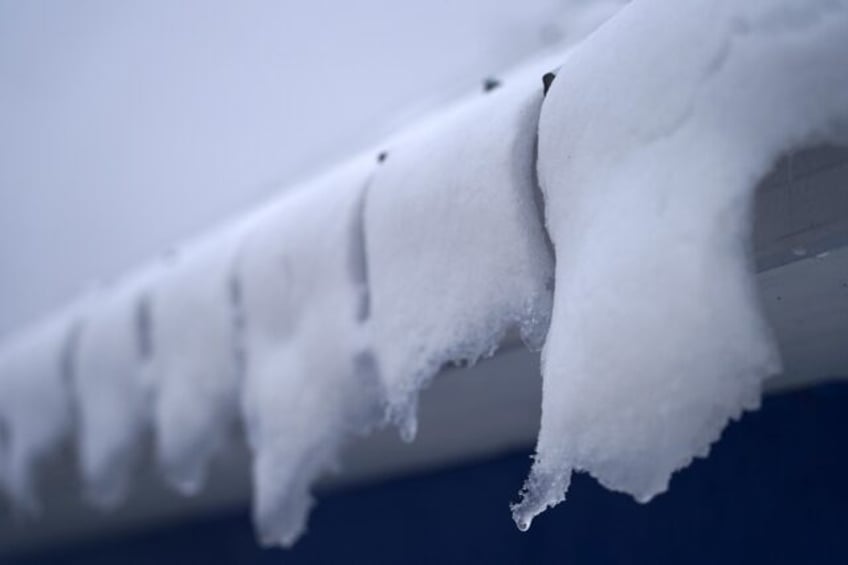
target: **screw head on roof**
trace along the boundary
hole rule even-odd
[[[483,82],[483,92],[489,92],[501,86],[501,82],[497,79],[493,77],[486,77]]]
[[[543,92],[546,96],[553,82],[556,77],[556,74],[552,72],[549,72],[542,76],[543,88]]]

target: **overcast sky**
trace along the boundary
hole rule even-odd
[[[248,1],[98,1],[0,0],[0,335],[73,299],[91,280],[108,279],[268,197],[273,191],[374,143],[416,115],[478,85],[485,76],[515,64],[561,37],[564,0],[372,0]]]

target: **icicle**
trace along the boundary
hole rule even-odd
[[[363,191],[376,164],[370,157],[286,195],[256,218],[246,233],[238,269],[244,313],[245,376],[242,407],[254,460],[254,516],[261,541],[266,544],[290,545],[302,534],[312,500],[308,489],[317,476],[334,466],[340,444],[346,437],[363,432],[383,420],[382,396],[376,371],[368,346],[367,308],[363,308],[365,293],[360,230],[358,226]]]
[[[405,439],[412,440],[416,429],[416,405],[418,392],[446,362],[470,362],[493,353],[507,330],[518,325],[527,340],[539,345],[547,327],[551,296],[552,263],[535,200],[535,146],[538,111],[543,96],[539,74],[505,79],[501,87],[459,107],[398,142],[390,158],[377,173],[366,204],[366,231],[376,350],[389,397],[391,416]]]
[[[587,470],[604,485],[644,501],[666,490],[671,474],[707,452],[729,420],[758,405],[763,380],[779,370],[779,357],[759,311],[749,257],[753,188],[781,154],[800,144],[827,139],[848,116],[848,12],[845,2],[643,0],[632,4],[575,50],[560,69],[543,106],[540,129],[539,172],[546,203],[547,221],[556,252],[556,287],[553,318],[543,353],[544,401],[536,459],[521,502],[512,509],[519,528],[526,529],[535,515],[563,500],[572,470]]]
[[[234,349],[238,305],[233,303],[232,289],[234,253],[239,241],[237,229],[230,229],[188,247],[179,253],[171,267],[165,271],[150,292],[153,332],[153,353],[146,383],[152,399],[157,458],[168,481],[184,494],[196,493],[204,482],[208,461],[229,439],[238,419],[238,376],[237,355]]]
[[[71,365],[78,329],[80,308],[73,308],[31,329],[0,347],[0,427],[3,431],[3,440],[0,446],[0,483],[19,509],[29,514],[37,513],[40,506],[34,491],[35,475],[40,462],[56,452],[70,434],[72,425],[72,408],[70,390]]]
[[[78,457],[89,500],[99,507],[112,508],[124,498],[132,469],[140,450],[144,432],[149,423],[149,401],[143,381],[143,369],[152,354],[152,323],[148,290],[155,271],[146,271],[132,277],[113,289],[102,291],[93,304],[80,335],[73,383],[79,418]]]

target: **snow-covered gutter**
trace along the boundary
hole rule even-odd
[[[419,393],[447,363],[473,363],[516,335],[542,351],[541,428],[534,379],[520,365],[532,357],[514,351],[496,358],[501,378],[440,379],[474,384],[463,393],[430,391],[435,411],[473,412],[485,425],[467,436],[437,423],[430,463],[519,444],[539,430],[535,464],[513,516],[523,530],[540,511],[564,499],[572,471],[587,471],[605,485],[645,501],[666,489],[671,475],[708,450],[728,422],[758,405],[765,379],[781,372],[781,351],[789,380],[844,375],[845,356],[814,343],[816,334],[838,347],[846,327],[821,313],[799,328],[805,293],[844,302],[847,233],[843,176],[824,184],[827,197],[798,197],[793,190],[844,168],[844,152],[824,148],[780,161],[795,150],[848,140],[848,1],[704,1],[637,0],[582,43],[557,59],[556,77],[545,96],[541,80],[549,62],[504,77],[502,87],[470,99],[306,186],[294,188],[261,210],[146,267],[4,345],[0,353],[0,405],[2,482],[18,509],[33,514],[38,508],[34,476],[71,445],[90,502],[113,509],[133,490],[132,478],[149,445],[166,480],[180,492],[195,493],[222,460],[241,468],[239,433],[243,432],[252,457],[253,508],[259,536],[266,543],[289,545],[303,532],[311,503],[310,484],[336,465],[343,446],[376,429],[395,425],[407,441],[428,423],[416,420]],[[400,468],[416,459],[382,432],[369,448]],[[833,154],[836,165],[797,167]],[[752,240],[762,272],[756,289]],[[361,465],[360,476],[374,473],[373,457]],[[492,409],[488,423],[478,399]]]

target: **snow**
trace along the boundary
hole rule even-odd
[[[237,305],[233,305],[234,257],[239,241],[239,231],[234,227],[204,239],[178,252],[172,262],[151,287],[149,297],[151,306],[153,353],[149,368],[145,372],[145,385],[151,398],[157,457],[164,474],[172,485],[185,494],[197,493],[203,485],[209,460],[231,441],[238,419],[239,366],[235,348],[237,327]]]
[[[72,408],[70,392],[71,352],[78,333],[79,310],[77,306],[35,327],[4,344],[0,350],[0,472],[0,485],[13,500],[17,508],[29,514],[33,514],[41,508],[34,491],[38,466],[63,445],[70,436],[72,423]]]
[[[642,0],[629,6],[574,51],[564,63],[542,109],[538,171],[546,203],[548,226],[556,251],[556,286],[553,317],[543,353],[543,413],[535,462],[520,503],[513,508],[516,523],[525,530],[535,515],[564,499],[571,471],[587,471],[610,489],[626,492],[643,502],[666,490],[671,474],[707,452],[728,421],[757,406],[763,380],[780,369],[778,354],[760,311],[753,284],[749,254],[753,189],[784,151],[832,138],[848,116],[848,6],[845,2],[740,2]]]
[[[253,510],[259,538],[265,544],[291,545],[302,533],[312,501],[309,485],[322,473],[333,469],[343,440],[362,433],[383,420],[382,395],[370,344],[361,226],[362,195],[377,163],[376,156],[367,156],[282,197],[250,222],[237,263],[244,313],[245,378],[242,393],[242,411],[253,456],[254,501]]]
[[[253,455],[254,518],[262,543],[289,546],[305,531],[314,480],[336,468],[345,443],[390,421],[407,441],[415,437],[417,395],[446,364],[467,364],[489,355],[514,331],[532,348],[542,347],[543,412],[533,468],[513,514],[520,529],[528,528],[535,515],[565,499],[572,471],[587,471],[607,487],[646,501],[667,489],[672,474],[707,453],[729,421],[758,406],[764,380],[781,369],[777,348],[760,311],[750,259],[753,189],[780,156],[795,148],[848,137],[848,0],[727,0],[639,0],[626,6],[613,0],[588,5],[568,33],[575,46],[567,53],[526,66],[525,72],[497,77],[498,87],[465,100],[369,154],[282,194],[252,215],[157,262],[0,348],[0,481],[22,509],[35,509],[34,468],[75,432],[79,462],[90,500],[103,508],[116,505],[126,493],[133,465],[150,438],[165,479],[186,495],[201,489],[211,461],[225,453],[232,434],[242,425]],[[557,66],[557,78],[543,98],[541,75]]]
[[[415,437],[417,394],[446,362],[472,362],[492,354],[508,330],[518,327],[529,344],[540,345],[547,326],[551,297],[552,262],[535,197],[535,142],[538,113],[542,98],[541,75],[505,80],[501,87],[458,106],[392,145],[367,194],[365,221],[366,244],[376,352],[389,401],[390,417],[406,440]]]
[[[99,291],[84,321],[77,346],[73,385],[78,421],[77,445],[80,469],[85,485],[87,498],[98,507],[113,508],[125,497],[134,463],[140,455],[149,421],[150,402],[145,390],[143,371],[152,352],[151,334],[153,322],[150,317],[148,291],[157,269],[151,268],[134,274],[114,287]]]

